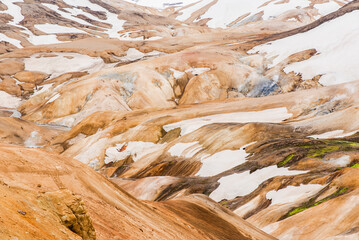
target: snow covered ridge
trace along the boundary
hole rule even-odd
[[[163,33],[159,32],[155,33],[149,37],[137,33],[143,29],[134,29],[127,27],[129,31],[126,31],[124,23],[128,24],[130,20],[120,19],[117,13],[112,12],[102,5],[94,3],[88,0],[63,0],[68,6],[63,7],[56,2],[46,3],[42,2],[37,8],[57,13],[59,17],[57,24],[46,22],[46,18],[39,24],[35,24],[32,28],[28,26],[22,26],[24,20],[28,23],[32,21],[28,13],[22,12],[21,6],[28,3],[23,0],[8,0],[3,2],[8,9],[0,11],[0,14],[9,14],[12,18],[6,25],[15,28],[9,32],[0,33],[0,41],[7,42],[18,48],[22,48],[30,43],[31,45],[56,44],[71,41],[71,39],[65,38],[59,38],[59,34],[67,34],[92,37],[107,37],[127,41],[148,41],[161,39]],[[164,0],[124,0],[124,1],[144,6],[162,10],[168,8],[174,9],[173,14],[165,15],[172,22],[176,20],[190,23],[199,21],[203,19],[209,20],[207,25],[212,28],[224,28],[244,24],[252,21],[263,20],[269,20],[282,15],[287,12],[296,11],[301,14],[307,10],[314,15],[311,20],[317,19],[322,16],[338,9],[340,5],[349,2],[348,0],[330,0],[324,3],[317,3],[313,0],[288,0],[290,1],[274,0],[269,1],[263,0],[254,1],[250,0]],[[300,21],[293,16],[290,21]],[[24,37],[27,41],[20,42]],[[85,11],[84,8],[88,8],[91,11]],[[36,32],[33,30],[39,30],[40,32]]]
[[[292,63],[284,68],[285,73],[294,72],[302,75],[303,80],[311,79],[316,76],[321,75],[319,83],[326,86],[358,80],[359,78],[359,72],[357,69],[357,64],[359,61],[359,44],[359,25],[354,23],[359,22],[359,9],[322,24],[317,27],[306,32],[297,34],[289,37],[258,46],[248,52],[264,54],[269,59],[273,59],[272,66],[274,66],[293,54],[299,52],[310,49],[317,49],[317,54],[306,60],[299,62]]]
[[[124,1],[136,4],[143,6],[155,8],[159,9],[163,9],[169,7],[179,7],[187,5],[192,3],[196,1],[193,0],[124,0]]]
[[[281,122],[288,118],[292,117],[292,113],[288,113],[287,108],[283,107],[281,108],[269,109],[261,111],[246,112],[242,112],[223,114],[211,115],[206,117],[196,118],[186,120],[164,126],[165,131],[169,132],[169,131],[177,128],[181,128],[181,136],[192,132],[200,128],[200,127],[214,123],[232,123],[236,122],[240,123],[257,122],[270,122],[274,123]]]
[[[169,7],[176,7],[176,10],[181,14],[176,18],[181,21],[185,21],[192,17],[194,13],[209,6],[209,9],[204,14],[194,17],[198,21],[202,19],[210,19],[207,26],[214,28],[220,27],[225,28],[232,23],[234,23],[239,19],[244,23],[258,17],[261,19],[266,20],[274,18],[290,10],[313,8],[318,14],[316,18],[320,17],[337,10],[341,7],[340,3],[344,4],[348,2],[344,0],[337,1],[331,0],[320,3],[310,0],[291,0],[287,1],[277,0],[255,0],[257,1],[249,0],[198,0],[200,1],[192,0],[124,0],[126,1],[140,5],[159,9],[163,9]]]
[[[42,33],[36,33],[29,27],[22,26],[22,21],[25,20],[31,23],[31,14],[27,13],[23,15],[21,7],[17,3],[27,4],[31,5],[33,3],[27,3],[22,0],[9,0],[5,1],[2,1],[8,9],[0,12],[0,14],[8,14],[13,18],[7,24],[12,28],[14,28],[9,35],[5,32],[0,34],[0,41],[8,42],[18,48],[24,47],[20,40],[22,38],[26,38],[28,42],[34,45],[54,44],[68,42],[65,40],[58,40],[58,34],[83,34],[94,37],[105,37],[106,35],[110,38],[114,38],[122,40],[132,40],[132,38],[125,35],[122,31],[124,30],[123,25],[126,21],[118,18],[118,14],[111,12],[107,9],[97,4],[93,3],[88,0],[63,0],[70,7],[61,7],[54,2],[50,3],[41,3],[41,6],[37,5],[37,8],[43,11],[47,10],[56,13],[60,16],[59,19],[51,19],[60,21],[56,24],[44,23],[34,25],[34,30],[40,30]],[[94,13],[105,14],[105,18],[100,18]],[[19,39],[15,38],[14,32],[19,35]],[[93,12],[84,11],[83,8],[87,8]],[[154,40],[160,37],[152,37],[149,40]],[[43,21],[47,21],[45,17]],[[142,38],[140,40],[147,40]]]

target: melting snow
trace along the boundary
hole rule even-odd
[[[287,108],[283,107],[281,108],[267,109],[267,110],[248,112],[241,112],[222,114],[212,115],[204,117],[190,119],[167,125],[163,126],[163,127],[166,132],[181,127],[181,136],[192,132],[198,129],[203,126],[214,123],[237,123],[260,122],[267,122],[278,123],[292,116],[292,114],[287,112]]]
[[[97,158],[93,160],[88,163],[88,166],[96,170],[97,169],[99,168],[100,164],[98,159]]]
[[[17,5],[13,3],[22,2],[24,1],[22,0],[5,0],[7,1],[2,1],[7,7],[8,9],[4,11],[0,11],[0,13],[6,13],[12,16],[13,18],[10,24],[14,25],[18,25],[24,18],[24,17],[21,13],[21,8]]]
[[[105,12],[107,16],[107,20],[101,20],[99,21],[105,22],[113,26],[111,27],[113,28],[107,29],[105,31],[109,36],[111,38],[116,38],[121,39],[121,37],[119,33],[118,32],[123,30],[123,25],[125,22],[125,20],[122,20],[118,19],[118,15],[110,12],[106,9],[98,5],[93,3],[88,0],[65,0],[63,1],[69,5],[70,5],[78,7],[87,7],[94,11],[96,11]]]
[[[212,70],[209,68],[191,68],[189,69],[188,69],[184,72],[190,72],[194,75],[199,75],[203,73]]]
[[[19,98],[9,94],[3,91],[0,91],[0,107],[11,108],[17,108],[22,102],[23,101]]]
[[[86,33],[85,31],[72,27],[61,26],[56,24],[51,24],[48,23],[44,24],[38,24],[34,25],[35,27],[36,28],[43,32],[51,34],[54,33]]]
[[[247,14],[248,16],[241,20],[242,21],[249,19],[255,15],[263,13],[262,19],[267,20],[278,16],[290,10],[308,7],[312,2],[308,0],[291,0],[287,1],[277,0],[272,1],[264,0],[219,0],[207,10],[199,19],[210,19],[207,26],[214,28],[220,27],[224,28],[229,24],[241,17]],[[203,0],[196,2],[193,6],[181,9],[180,12],[183,13],[176,18],[179,20],[184,21],[191,17],[192,14],[209,4],[213,3],[213,0]],[[340,5],[334,1],[322,4],[315,4],[315,8],[318,8],[320,14],[325,15],[340,8]]]
[[[178,157],[182,156],[187,158],[191,158],[192,157],[201,150],[202,150],[202,146],[200,145],[198,141],[197,142],[183,143],[178,143],[172,146],[168,151],[172,156],[176,156]]]
[[[20,31],[28,35],[28,41],[33,44],[35,45],[52,44],[59,43],[63,43],[57,39],[56,35],[48,35],[36,36],[28,29],[18,24],[24,19],[24,17],[21,13],[21,8],[13,3],[19,2],[23,2],[23,0],[8,0],[3,3],[7,5],[8,9],[4,11],[0,11],[0,13],[6,13],[12,16],[14,16],[13,17],[12,21],[8,23],[21,29]],[[18,43],[17,40],[5,39],[2,40],[7,41],[11,43]]]
[[[339,9],[340,7],[340,5],[333,1],[329,1],[329,2],[319,4],[315,4],[314,6],[322,16],[326,15]]]
[[[359,10],[355,10],[340,17],[327,22],[307,32],[298,34],[253,48],[249,53],[253,53],[258,52],[266,54],[267,58],[274,58],[272,66],[277,64],[286,58],[295,53],[314,48],[318,51],[318,54],[304,61],[294,63],[287,66],[284,70],[286,73],[293,72],[302,74],[303,79],[311,79],[318,75],[323,75],[319,82],[324,85],[330,85],[353,81],[359,79],[359,71],[357,71],[357,64],[359,61],[359,32],[359,25],[354,23],[359,22]]]
[[[174,78],[178,79],[184,76],[185,73],[183,72],[181,72],[172,68],[169,69],[173,72],[173,74]]]
[[[92,17],[89,16],[93,16],[92,15],[85,12],[80,9],[74,8],[65,8],[63,9],[70,12],[70,13],[60,10],[58,6],[53,4],[43,3],[42,3],[43,5],[59,14],[63,17],[69,19],[69,20],[77,22],[84,25],[93,25],[79,18],[72,16],[82,14],[86,16],[95,20],[100,21],[100,19]]]
[[[162,9],[168,6],[184,6],[190,4],[194,2],[194,0],[124,0],[124,1],[143,6],[145,6],[160,9]],[[178,3],[180,4],[177,4]]]
[[[321,134],[308,136],[309,137],[319,139],[339,138],[341,138],[353,135],[354,134],[359,131],[357,130],[351,132],[345,133],[344,134],[344,130],[336,130],[327,132]]]
[[[41,137],[37,131],[32,131],[29,138],[24,142],[24,145],[27,147],[36,148],[43,147],[37,144],[40,142],[41,142]]]
[[[83,148],[81,152],[81,153],[74,157],[76,159],[80,161],[85,164],[88,164],[96,159],[103,154],[103,148],[104,150],[108,142],[108,138],[104,138],[99,140],[95,138],[97,136],[93,135],[90,140]]]
[[[297,171],[295,170],[291,171],[287,168],[279,168],[276,166],[270,166],[265,168],[257,170],[250,175],[250,171],[234,174],[224,177],[220,178],[218,182],[220,183],[219,187],[210,194],[211,198],[216,201],[220,201],[224,199],[232,199],[238,196],[244,196],[250,193],[256,189],[261,183],[271,178],[278,176],[285,176],[302,174],[308,171]]]
[[[59,93],[57,93],[47,101],[46,104],[53,102],[61,96]]]
[[[11,113],[10,117],[18,118],[21,118],[22,114],[18,111],[14,109],[0,108],[0,112],[1,111],[11,112],[12,114]]]
[[[4,41],[10,43],[18,48],[22,48],[21,41],[17,40],[18,39],[11,38],[7,36],[4,34],[0,33],[0,41]]]
[[[108,148],[106,151],[105,164],[118,161],[125,159],[129,156],[132,156],[133,161],[136,161],[142,157],[157,150],[162,146],[161,144],[157,144],[150,142],[143,142],[137,141],[139,142],[128,142],[127,146],[124,145],[127,143],[118,144],[114,147]],[[124,149],[121,151],[122,147]]]
[[[351,160],[350,162],[350,157],[349,155],[346,155],[342,156],[338,158],[330,158],[332,159],[328,160],[328,163],[334,164],[340,167],[345,167],[349,164],[350,164]]]
[[[135,61],[140,59],[144,57],[145,55],[145,54],[134,48],[129,48],[126,53],[126,56],[122,57],[121,60],[124,61]]]
[[[214,2],[211,0],[201,0],[203,1],[199,1],[195,4],[180,11],[182,14],[177,17],[178,20],[183,21],[184,21],[191,17],[192,13],[197,12],[195,11],[199,10],[207,5],[212,2]],[[224,6],[221,7],[225,7],[225,4]],[[219,16],[218,14],[217,16]],[[222,15],[221,17],[223,17]]]
[[[25,70],[32,71],[39,71],[44,72],[51,75],[52,78],[68,72],[82,72],[87,71],[90,73],[98,71],[105,65],[102,59],[97,57],[92,57],[85,55],[74,53],[55,53],[59,56],[49,58],[47,57],[42,57],[38,58],[38,54],[33,55],[29,58],[24,59],[25,66]],[[52,63],[56,62],[56,64]]]
[[[208,157],[208,156],[204,157],[201,159],[202,165],[201,169],[199,171],[196,175],[196,176],[205,177],[214,176],[227,170],[228,170],[245,162],[248,155],[244,149],[249,145],[253,144],[252,143],[245,146],[238,150],[226,150],[219,152],[216,153]]]
[[[321,190],[325,186],[318,184],[313,184],[303,185],[303,184],[299,186],[289,186],[283,189],[279,189],[278,191],[273,190],[268,192],[266,195],[266,199],[272,200],[272,205],[279,204],[284,204],[288,203],[301,202],[312,196]]]

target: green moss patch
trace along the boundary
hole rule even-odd
[[[338,146],[324,146],[326,147],[322,147],[309,149],[307,157],[317,158],[321,158],[327,154],[335,151],[339,150],[340,147]]]
[[[334,193],[327,197],[319,201],[315,201],[315,199],[312,199],[303,205],[290,211],[282,218],[280,219],[284,219],[292,216],[305,210],[319,205],[327,201],[344,194],[344,193],[349,189],[345,187],[339,189]]]
[[[358,150],[359,146],[359,143],[355,142],[338,140],[331,140],[326,139],[322,140],[313,140],[310,144],[306,144],[299,147],[306,150],[307,148],[307,157],[317,158],[321,158],[325,156],[326,154],[338,151],[349,151]]]
[[[290,161],[295,155],[293,154],[288,155],[283,161],[282,161],[277,164],[278,167],[282,167]]]

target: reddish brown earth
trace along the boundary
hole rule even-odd
[[[232,9],[228,9],[228,16],[210,16],[219,7],[228,7],[223,0],[206,0],[163,9],[148,7],[122,0],[88,0],[84,6],[75,1],[27,0],[23,2],[0,2],[0,152],[0,239],[219,239],[228,240],[241,239],[326,240],[359,238],[359,186],[357,181],[359,172],[359,101],[356,93],[359,88],[358,71],[355,67],[358,33],[354,25],[359,13],[359,0],[308,1],[308,5],[292,7],[288,1],[270,1],[258,4],[252,11],[228,20]],[[294,66],[312,62],[299,72]],[[226,20],[222,28],[210,27]],[[287,43],[275,49],[277,41]],[[281,58],[285,49],[291,53]],[[270,6],[282,9],[271,12]]]

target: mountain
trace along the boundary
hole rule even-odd
[[[230,0],[155,0],[10,0],[0,3],[0,120],[0,195],[0,239],[273,239],[357,239],[359,224],[358,205],[359,127],[358,114],[359,102],[356,93],[359,88],[358,54],[359,50],[359,1],[337,0],[320,1],[312,0],[264,1]]]

